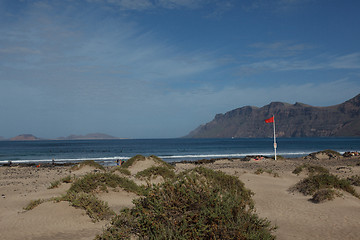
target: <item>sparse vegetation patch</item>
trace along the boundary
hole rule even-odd
[[[310,175],[322,173],[329,173],[329,170],[325,168],[320,166],[307,164],[303,164],[295,168],[293,172],[291,172],[298,175],[304,170],[306,170],[308,173]]]
[[[120,187],[127,191],[135,193],[141,195],[143,191],[143,188],[137,185],[131,180],[127,178],[121,177],[115,174],[111,173],[88,173],[81,178],[76,180],[72,185],[69,190],[77,193],[82,192],[89,193],[100,190],[101,191],[107,191],[108,186],[113,188]]]
[[[98,163],[93,160],[86,160],[72,167],[71,170],[78,170],[85,166],[89,166],[93,167],[97,169],[100,169],[105,171],[105,169],[102,165]]]
[[[73,181],[72,177],[69,175],[68,176],[61,179],[61,182],[66,183],[72,183]]]
[[[312,201],[315,203],[319,203],[332,200],[334,199],[336,194],[335,190],[327,188],[323,189],[321,189],[315,192],[312,197],[311,200]]]
[[[45,201],[42,199],[38,199],[36,200],[32,200],[25,208],[24,206],[24,210],[29,211],[27,210],[31,210],[33,209]]]
[[[49,185],[48,189],[52,189],[57,188],[60,186],[61,182],[58,180],[55,181],[50,183],[50,187]]]
[[[95,193],[101,191],[108,191],[107,187],[111,187],[113,188],[120,187],[127,191],[136,193],[137,194],[143,194],[144,188],[137,185],[132,181],[126,178],[117,175],[112,173],[88,173],[80,178],[75,180],[72,184],[66,195],[56,200],[59,201],[69,201],[72,206],[84,209],[89,216],[93,221],[97,221],[105,219],[108,219],[115,214],[108,206],[107,203],[100,200],[95,196]]]
[[[125,175],[130,176],[131,174],[131,173],[127,168],[121,167],[117,167],[114,171],[114,172],[117,171]]]
[[[171,170],[168,168],[160,166],[155,166],[150,168],[149,168],[137,173],[136,176],[138,178],[146,178],[149,180],[152,178],[156,178],[157,176],[161,176],[165,179],[173,179],[175,176],[175,174],[173,170]]]
[[[336,176],[331,174],[326,173],[322,173],[324,174],[313,175],[306,178],[302,180],[294,186],[291,190],[295,190],[300,192],[304,194],[305,195],[311,195],[315,193],[316,191],[324,189],[339,189],[347,192],[351,194],[356,197],[360,198],[359,194],[356,193],[355,189],[351,186],[349,181],[345,179],[340,179]]]
[[[307,159],[315,159],[324,158],[324,156],[329,159],[337,159],[343,156],[340,153],[333,150],[328,149],[321,151],[312,153],[305,157]]]
[[[354,175],[352,176],[347,178],[347,179],[350,183],[352,185],[356,186],[360,186],[360,176],[358,175]]]
[[[64,200],[69,201],[71,205],[75,207],[84,209],[89,217],[94,221],[105,220],[103,219],[108,219],[115,214],[108,206],[109,205],[105,202],[100,200],[94,195],[90,193],[86,193],[82,192],[78,193],[74,192],[68,192],[68,193],[64,198]]]
[[[134,201],[135,205],[133,209],[125,210],[119,215],[114,218],[110,227],[104,231],[102,235],[97,237],[97,239],[128,239],[132,238],[145,239],[275,239],[270,233],[275,229],[270,226],[270,222],[255,215],[254,210],[253,202],[251,198],[252,192],[244,187],[244,185],[238,178],[203,168],[197,168],[185,172],[172,180],[150,188],[143,198],[138,199]]]
[[[258,168],[254,173],[258,175],[259,175],[265,172],[271,175],[273,175],[273,177],[279,177],[279,174],[273,171],[273,170]]]
[[[123,168],[127,168],[133,165],[135,162],[140,161],[145,161],[146,159],[146,157],[141,155],[137,155],[131,158],[126,161],[122,165]]]

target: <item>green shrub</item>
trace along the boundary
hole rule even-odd
[[[133,157],[124,162],[121,167],[126,168],[127,168],[133,165],[135,162],[140,161],[145,161],[146,157],[145,159],[145,156],[139,155],[137,155]]]
[[[292,173],[299,175],[304,169],[307,170],[310,175],[320,173],[329,173],[329,170],[325,168],[320,166],[307,164],[303,164],[295,168]]]
[[[117,167],[114,171],[114,172],[117,171],[118,171],[123,174],[129,176],[131,175],[131,172],[126,168],[121,167]]]
[[[143,188],[138,186],[135,182],[126,178],[117,175],[112,173],[88,173],[81,178],[76,180],[71,186],[69,190],[77,193],[81,192],[90,193],[96,191],[96,190],[107,191],[107,186],[114,188],[116,187],[120,187],[127,191],[135,193],[141,195],[143,192]]]
[[[107,203],[106,203],[98,199],[94,194],[98,191],[107,191],[107,187],[120,187],[127,191],[136,193],[137,194],[144,194],[144,188],[137,185],[132,181],[126,178],[116,175],[112,173],[88,173],[80,178],[76,179],[72,184],[66,195],[61,197],[54,198],[50,199],[57,202],[62,201],[68,201],[71,205],[75,207],[84,209],[93,221],[97,221],[105,219],[109,219],[115,213],[108,207]],[[63,181],[70,181],[73,179],[69,176],[65,178],[64,177]]]
[[[29,211],[27,210],[31,210],[33,209],[45,201],[42,199],[36,199],[38,200],[33,200],[25,207],[22,209]]]
[[[253,202],[251,198],[252,193],[244,187],[244,185],[238,178],[203,168],[197,168],[181,174],[172,181],[167,181],[163,184],[151,187],[144,198],[134,200],[135,208],[123,211],[113,219],[112,224],[101,236],[97,236],[97,239],[129,239],[132,237],[136,237],[140,239],[275,239],[270,233],[275,229],[270,226],[269,220],[259,218],[254,212]]]
[[[59,180],[52,182],[50,186],[47,188],[50,189],[58,188],[60,185],[61,184]]]
[[[172,169],[176,168],[172,165],[164,161],[160,158],[154,155],[151,155],[150,158],[151,158],[157,163],[158,163],[164,167],[171,169]]]
[[[262,174],[263,172],[264,174],[264,169],[260,168],[258,168],[254,173],[258,175]]]
[[[273,177],[280,177],[280,175],[278,173],[274,172],[273,175]]]
[[[321,202],[333,200],[335,197],[336,193],[333,189],[325,188],[326,189],[321,189],[317,191],[313,194],[313,196],[311,200],[312,201],[316,203],[321,203]]]
[[[265,172],[271,175],[273,175],[273,177],[279,177],[279,174],[275,172],[272,170],[265,170],[261,168],[258,168],[254,173],[258,175],[259,175]]]
[[[105,220],[103,219],[108,219],[115,214],[108,206],[107,203],[98,199],[92,194],[81,192],[82,193],[69,192],[68,193],[64,199],[64,200],[69,201],[72,206],[79,208],[84,209],[89,217],[94,221]]]
[[[71,170],[78,170],[85,166],[89,166],[93,167],[97,169],[100,169],[105,171],[105,169],[102,165],[98,163],[93,160],[87,160],[83,161],[76,165],[71,168]]]
[[[354,188],[350,185],[349,181],[348,181],[344,179],[340,179],[336,176],[331,174],[326,173],[315,175],[309,176],[309,177],[302,180],[293,187],[293,190],[297,190],[305,195],[310,195],[314,194],[317,190],[328,188],[333,188],[340,189],[344,191],[348,192],[356,197],[360,198],[359,197]]]
[[[69,174],[68,176],[61,179],[61,182],[66,183],[72,183],[73,181],[73,180]]]
[[[318,159],[317,155],[320,154],[324,154],[328,156],[330,160],[332,158],[333,158],[337,159],[343,156],[340,153],[333,150],[328,149],[326,150],[320,151],[312,153],[311,153],[306,157],[304,158],[317,159]]]
[[[146,159],[146,157],[141,155],[136,155],[128,160],[124,163],[123,163],[121,167],[126,168],[127,168],[135,164],[136,162],[141,161],[145,161]],[[160,158],[156,156],[152,155],[148,157],[150,158],[155,162],[159,164],[164,167],[171,169],[172,169],[175,167],[170,164],[164,161]]]
[[[330,149],[325,149],[327,150],[320,151],[320,152],[328,154],[329,155],[340,156],[342,155],[338,152]]]
[[[360,176],[358,175],[354,175],[352,176],[347,178],[347,179],[350,183],[352,185],[356,186],[360,186]]]
[[[168,168],[160,166],[154,166],[137,173],[136,176],[138,178],[146,178],[150,181],[151,177],[161,176],[165,179],[172,179],[176,176],[175,175],[174,171],[173,171]]]

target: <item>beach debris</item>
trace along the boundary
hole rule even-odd
[[[255,161],[263,160],[265,158],[262,156],[257,156],[254,158],[254,162]]]
[[[5,198],[5,194],[2,194],[2,198]]]
[[[346,152],[342,155],[345,157],[360,156],[360,153],[356,151],[351,151],[353,152]]]

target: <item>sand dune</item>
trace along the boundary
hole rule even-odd
[[[278,239],[359,239],[360,233],[360,199],[346,193],[332,201],[318,204],[309,201],[310,197],[297,193],[290,192],[289,188],[306,176],[305,174],[296,175],[292,173],[295,167],[305,162],[325,166],[333,173],[343,177],[360,174],[360,159],[336,160],[312,160],[296,159],[276,161],[268,159],[261,161],[251,161],[229,160],[226,159],[203,165],[203,166],[236,176],[246,184],[244,185],[255,193],[253,197],[258,214],[269,219],[278,228],[275,233]],[[76,176],[82,175],[88,172],[94,172],[94,168],[88,167],[75,171],[67,167],[58,166],[49,168],[21,167],[0,167],[0,194],[2,195],[0,207],[0,230],[2,239],[92,239],[101,232],[107,221],[94,222],[86,215],[84,210],[71,207],[68,202],[44,202],[29,212],[22,209],[32,200],[41,199],[49,199],[66,193],[70,185],[64,183],[54,189],[48,189],[52,181],[58,180],[69,175]],[[124,208],[133,207],[132,201],[138,195],[115,188],[106,193],[99,193],[98,198],[107,202],[110,208],[116,212]],[[147,158],[145,161],[140,161],[129,169],[133,175],[149,167],[157,164]],[[177,163],[176,172],[196,167],[194,164]],[[275,177],[271,174],[265,173],[259,175],[254,173],[259,168],[267,169],[277,173],[280,177]],[[360,188],[356,187],[358,193]]]

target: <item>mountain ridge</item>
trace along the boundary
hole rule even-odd
[[[200,126],[189,133],[185,138],[229,138],[234,137],[238,138],[243,137],[253,138],[260,137],[271,137],[273,133],[273,128],[263,121],[275,114],[276,128],[277,137],[317,137],[340,136],[360,136],[360,93],[356,96],[340,104],[324,107],[318,107],[298,102],[292,104],[281,102],[273,102],[260,108],[251,106],[246,106],[234,109],[223,114],[216,114],[213,120]]]

